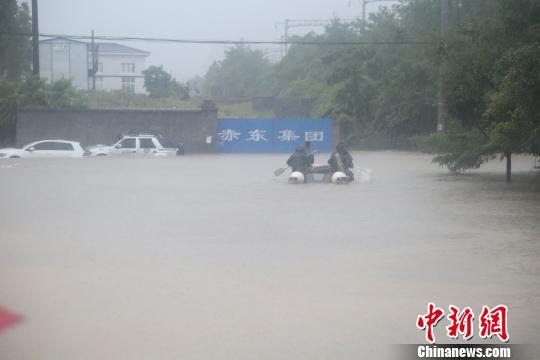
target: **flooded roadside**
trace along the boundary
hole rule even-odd
[[[0,337],[0,359],[116,359],[120,358],[247,359],[257,358],[334,359],[381,355],[388,344],[422,342],[423,334],[415,328],[415,318],[430,300],[445,308],[450,303],[479,310],[482,304],[506,304],[509,308],[511,340],[517,343],[535,341],[540,326],[533,315],[540,311],[540,182],[537,174],[530,172],[532,158],[514,158],[514,184],[505,184],[503,163],[495,160],[476,172],[453,176],[430,162],[430,156],[413,153],[374,152],[353,154],[359,166],[372,169],[371,182],[346,186],[315,184],[295,186],[286,183],[286,177],[274,178],[271,173],[285,162],[284,156],[197,156],[169,159],[109,159],[5,161],[0,168],[1,203],[0,236],[0,302],[25,316],[25,322]],[[327,160],[318,154],[317,162]]]

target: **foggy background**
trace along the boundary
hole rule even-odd
[[[275,0],[270,2],[265,0],[203,1],[186,1],[166,0],[149,2],[117,1],[97,0],[89,2],[62,0],[41,0],[39,4],[40,33],[46,33],[68,35],[89,35],[93,28],[96,36],[118,36],[153,37],[198,40],[248,40],[279,41],[284,33],[284,19],[331,19],[336,17],[341,19],[360,18],[362,14],[361,0]],[[146,66],[163,65],[166,71],[170,72],[179,80],[183,81],[198,75],[203,76],[212,62],[223,58],[225,50],[233,45],[187,45],[128,41],[119,43],[151,52],[151,56],[146,60]],[[266,52],[269,59],[275,61],[279,59],[279,45],[264,45],[257,48]],[[311,31],[321,32],[323,27],[296,27],[289,30],[289,35],[305,34]],[[367,13],[374,12],[382,6],[390,6],[397,1],[382,1],[367,4]]]

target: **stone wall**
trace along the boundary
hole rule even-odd
[[[55,111],[26,109],[18,111],[16,127],[16,145],[20,147],[25,144],[36,140],[51,139],[60,139],[78,141],[84,146],[99,144],[113,144],[119,135],[132,132],[158,132],[175,143],[183,143],[186,153],[204,153],[215,152],[215,146],[205,142],[207,136],[215,136],[217,128],[217,109],[213,106],[206,104],[201,109],[191,110],[163,110],[129,109],[116,110],[112,109],[70,110]]]

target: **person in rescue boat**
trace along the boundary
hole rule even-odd
[[[307,158],[309,168],[312,168],[314,163],[314,153],[311,149],[311,142],[309,141],[305,141],[304,146]]]
[[[336,151],[332,153],[328,163],[331,167],[333,173],[340,171],[344,173],[348,176],[350,181],[354,181],[354,174],[352,170],[350,170],[354,167],[352,155],[348,152],[344,143],[340,142],[336,147]]]
[[[306,151],[306,146],[298,146],[295,150],[295,152],[291,155],[287,161],[287,165],[291,166],[292,172],[298,171],[302,173],[305,177],[309,171],[311,165],[313,161],[313,158],[310,159],[310,157]]]

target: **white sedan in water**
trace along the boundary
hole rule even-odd
[[[171,156],[184,154],[182,144],[174,145],[164,138],[156,135],[148,134],[140,134],[138,135],[129,135],[125,136],[112,146],[106,145],[99,145],[91,146],[87,148],[92,156],[98,156],[123,155],[132,156],[141,155],[164,156]]]
[[[70,158],[75,157],[82,157],[91,154],[87,151],[77,142],[62,140],[42,140],[33,142],[24,146],[20,149],[16,148],[8,148],[0,149],[0,158],[41,158],[64,157]]]

